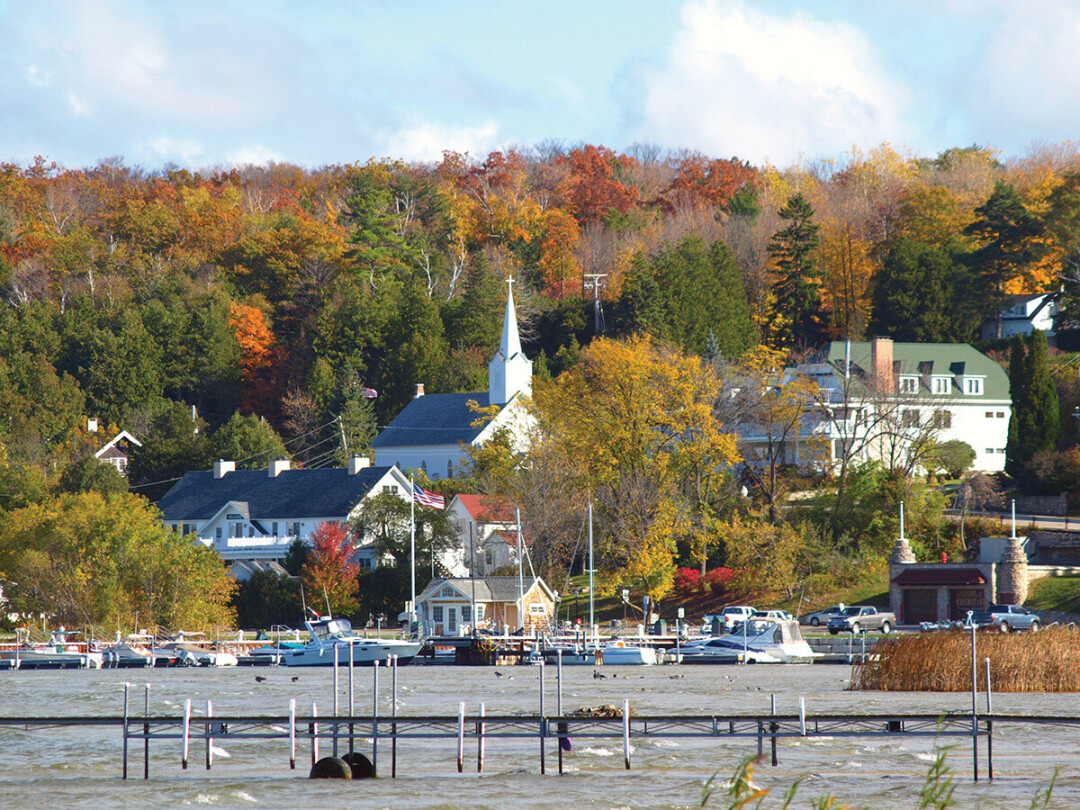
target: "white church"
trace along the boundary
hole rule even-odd
[[[489,389],[481,392],[442,394],[425,394],[423,383],[417,382],[415,397],[376,438],[372,444],[376,466],[395,465],[402,471],[421,470],[432,480],[453,476],[466,460],[466,448],[481,445],[503,428],[510,430],[515,449],[527,447],[529,434],[535,425],[535,420],[524,405],[532,390],[532,362],[522,352],[512,291],[508,292],[500,345],[489,365]],[[482,417],[467,404],[473,400],[481,409],[497,404],[500,410],[494,418],[478,424]]]

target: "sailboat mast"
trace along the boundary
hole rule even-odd
[[[589,572],[589,632],[594,633],[595,624],[594,617],[594,600],[593,577],[593,534],[592,511],[591,499],[588,505],[588,540]]]

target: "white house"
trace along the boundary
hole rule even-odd
[[[165,524],[176,531],[197,536],[199,542],[216,550],[224,560],[282,560],[295,539],[309,540],[318,524],[329,522],[347,523],[356,516],[364,499],[386,491],[394,492],[407,501],[410,493],[409,479],[395,467],[371,467],[366,458],[353,457],[346,468],[322,469],[291,469],[288,460],[272,460],[268,467],[260,470],[236,470],[233,461],[217,461],[211,471],[196,471],[185,474],[158,503]],[[371,546],[360,546],[358,555],[361,565],[367,569],[377,564]]]
[[[531,395],[532,363],[522,352],[512,294],[508,294],[500,346],[489,365],[489,390],[481,392],[441,394],[425,394],[423,384],[417,384],[415,397],[377,437],[372,444],[376,465],[393,465],[402,470],[421,470],[432,480],[452,476],[466,459],[465,447],[482,445],[501,429],[509,429],[516,447],[524,447],[535,420],[525,407],[524,400]],[[500,409],[494,418],[482,423],[479,414],[468,405],[471,400],[481,409],[496,404]]]
[[[1008,306],[997,316],[986,319],[981,326],[981,339],[985,341],[999,338],[1009,338],[1017,334],[1029,336],[1037,329],[1049,335],[1055,334],[1054,323],[1060,293],[1041,293],[1033,295],[1010,295]],[[1000,336],[997,330],[1000,320]]]
[[[103,463],[108,463],[115,467],[120,474],[127,477],[129,458],[132,447],[142,447],[142,443],[134,436],[126,430],[122,430],[95,453],[95,457]],[[97,426],[96,420],[89,420],[87,425],[93,425],[93,432],[96,432]]]
[[[506,502],[490,497],[472,494],[458,494],[447,504],[447,514],[461,544],[441,561],[453,576],[487,576],[500,569],[517,564],[517,525],[515,512]],[[470,553],[470,539],[473,545]]]
[[[439,636],[472,633],[474,606],[476,627],[503,632],[513,632],[524,628],[526,633],[549,628],[554,618],[555,595],[543,580],[529,577],[519,582],[517,577],[500,576],[469,578],[435,578],[417,597],[417,606],[424,633]]]
[[[966,344],[897,343],[881,336],[870,342],[831,342],[814,357],[788,371],[790,376],[800,375],[814,380],[821,391],[821,405],[802,441],[815,437],[830,458],[838,458],[847,447],[860,448],[862,458],[883,458],[887,452],[904,452],[905,443],[931,436],[935,442],[962,440],[976,451],[973,469],[989,472],[1003,471],[1011,408],[1009,381],[1005,371],[994,361]]]

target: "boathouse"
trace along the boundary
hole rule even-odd
[[[467,578],[435,578],[417,597],[417,608],[423,627],[423,635],[465,635],[473,633],[473,611],[475,606],[475,629],[504,633],[513,633],[523,629],[526,634],[549,628],[554,619],[555,595],[542,579],[527,578],[522,582],[515,576]]]

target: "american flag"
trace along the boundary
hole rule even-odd
[[[438,509],[445,509],[445,500],[443,496],[434,493],[428,492],[421,487],[413,484],[413,498],[416,503],[426,506]]]
[[[363,398],[377,398],[378,394],[377,390],[371,388],[365,387],[363,393]]]

